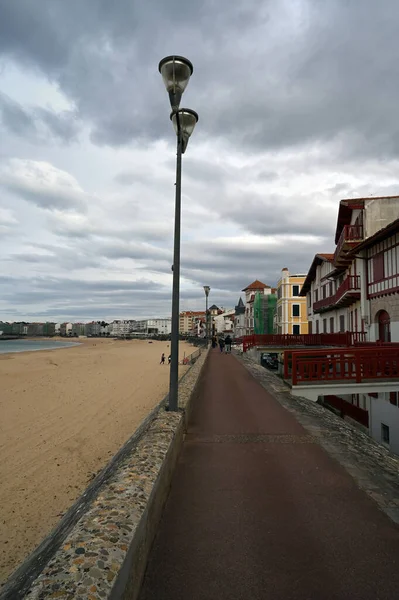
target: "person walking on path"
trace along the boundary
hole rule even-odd
[[[163,365],[165,364],[165,355],[166,354],[162,353],[161,360],[160,359],[160,364]]]
[[[232,341],[230,335],[227,335],[225,341],[226,349],[226,353],[231,353],[231,347]]]
[[[222,353],[224,352],[225,342],[223,338],[221,337],[219,338],[219,342],[220,352]]]

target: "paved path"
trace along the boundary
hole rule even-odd
[[[386,600],[399,597],[399,530],[366,494],[359,490],[347,472],[316,443],[290,413],[262,388],[235,357],[212,352],[206,366],[199,397],[195,404],[188,432],[173,480],[170,494],[151,554],[140,600],[369,600]]]

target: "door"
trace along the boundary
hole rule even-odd
[[[384,342],[391,342],[390,321],[390,316],[385,310],[381,310],[377,315],[378,328],[379,334],[379,341]]]

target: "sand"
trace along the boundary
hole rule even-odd
[[[169,354],[168,342],[126,341],[86,339],[82,345],[66,349],[0,355],[0,569],[0,581],[4,581],[44,538],[94,477],[132,434],[151,409],[164,397],[168,390],[169,367],[158,365],[161,353]],[[180,342],[180,355],[192,353],[196,348]]]

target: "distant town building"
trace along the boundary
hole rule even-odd
[[[234,319],[234,337],[241,337],[246,334],[245,321],[245,306],[241,297],[240,296],[238,303],[235,308]]]
[[[256,294],[263,295],[267,295],[272,293],[272,288],[258,280],[256,280],[242,290],[245,294],[245,335],[251,335],[254,333],[255,325],[254,302]]]
[[[171,318],[155,318],[142,320],[136,322],[133,331],[136,333],[141,333],[147,335],[169,335],[171,332]]]
[[[225,334],[229,333],[230,335],[234,333],[234,321],[235,309],[228,309],[215,316],[212,316],[214,325],[215,325],[215,330],[217,334],[225,333]]]
[[[192,333],[195,329],[196,318],[205,318],[205,311],[182,311],[179,316],[179,333],[185,335],[193,334]]]
[[[306,306],[306,300],[300,294],[303,285],[306,278],[306,274],[290,274],[288,268],[283,268],[281,277],[277,284],[277,302],[276,307],[274,329],[276,334],[308,334],[308,322]]]

